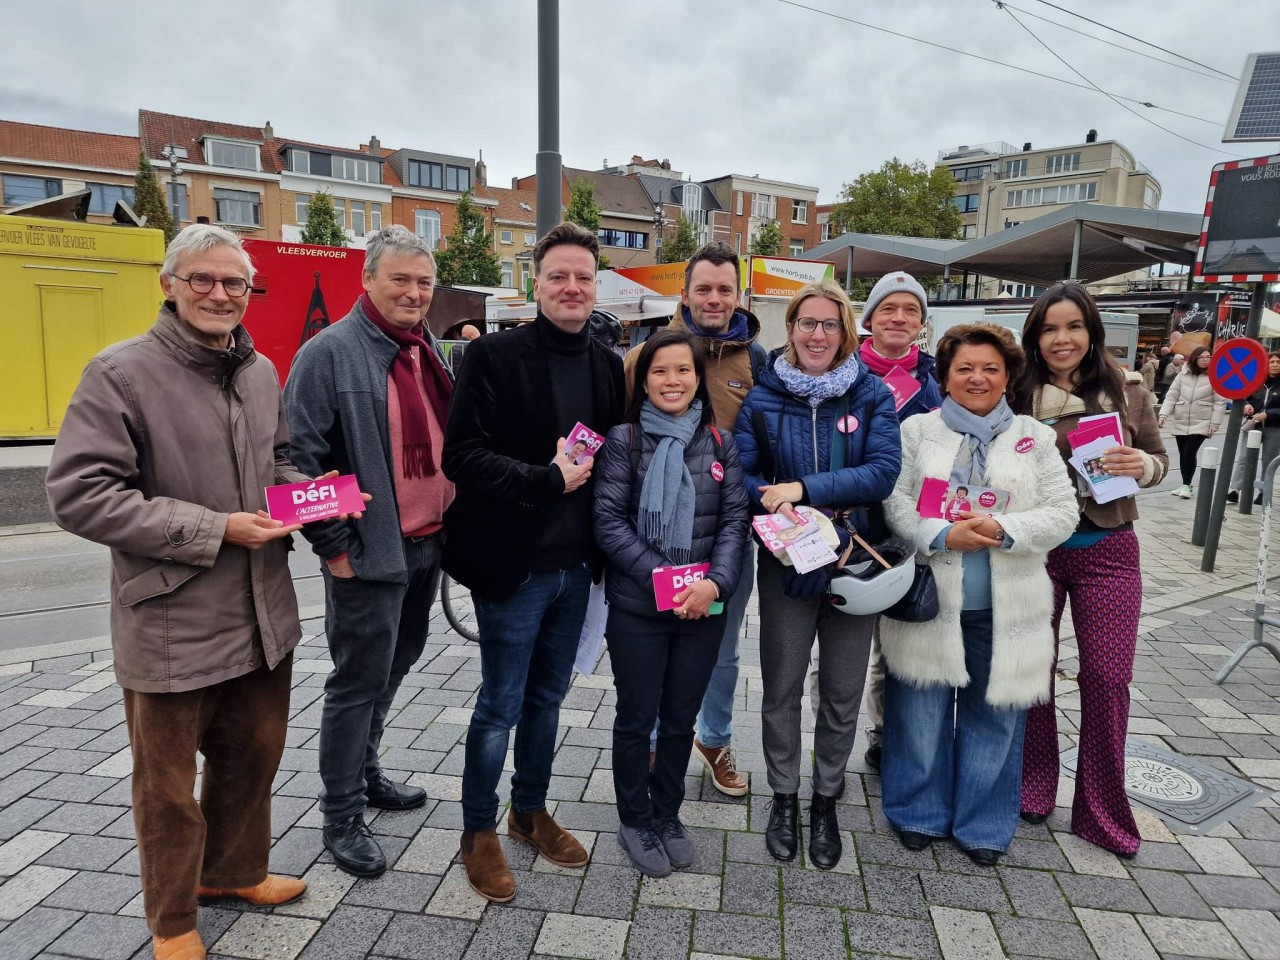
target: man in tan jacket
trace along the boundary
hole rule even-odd
[[[255,349],[242,324],[254,270],[237,236],[217,226],[193,225],[181,231],[169,246],[160,279],[166,300],[150,332],[107,348],[90,362],[72,399],[53,452],[46,485],[53,514],[63,529],[112,548],[111,626],[115,673],[122,686],[133,763],[132,796],[145,908],[156,960],[199,960],[207,956],[196,928],[197,897],[237,897],[256,905],[274,905],[300,898],[306,884],[293,878],[268,875],[271,788],[287,732],[292,653],[302,634],[287,559],[289,528],[264,513],[264,486],[307,479],[287,460],[288,434],[275,370]],[[204,755],[199,802],[193,798],[197,750]]]

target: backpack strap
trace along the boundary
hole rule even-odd
[[[723,440],[719,430],[715,424],[709,424],[708,427],[714,442],[715,448],[715,456],[718,461],[723,461]]]
[[[776,458],[771,445],[765,413],[761,408],[755,408],[752,414],[752,423],[753,433],[756,441],[758,462],[761,477],[767,479],[771,484],[777,482],[777,471]]]
[[[763,346],[753,339],[749,344],[749,353],[751,364],[753,386],[759,383],[761,374],[768,362],[768,353]]]

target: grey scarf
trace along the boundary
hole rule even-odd
[[[686,564],[690,562],[696,491],[684,458],[686,445],[693,439],[702,418],[702,401],[694,400],[683,416],[671,416],[660,411],[646,398],[641,407],[639,425],[645,434],[659,440],[642,483],[636,527],[640,534],[673,564]]]
[[[1009,428],[1015,416],[1004,398],[985,416],[977,416],[947,395],[943,401],[940,410],[942,422],[956,433],[961,434],[968,443],[962,447],[962,453],[968,454],[957,457],[950,479],[953,483],[985,485],[988,451],[995,437]]]

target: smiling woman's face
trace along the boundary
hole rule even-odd
[[[951,363],[946,384],[948,395],[966,409],[978,416],[985,416],[998,405],[1004,394],[1008,378],[1004,358],[996,348],[988,344],[962,344],[956,351]]]

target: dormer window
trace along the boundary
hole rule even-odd
[[[207,163],[211,166],[226,167],[245,170],[256,171],[260,169],[259,149],[257,145],[213,138],[205,138],[204,145]]]

